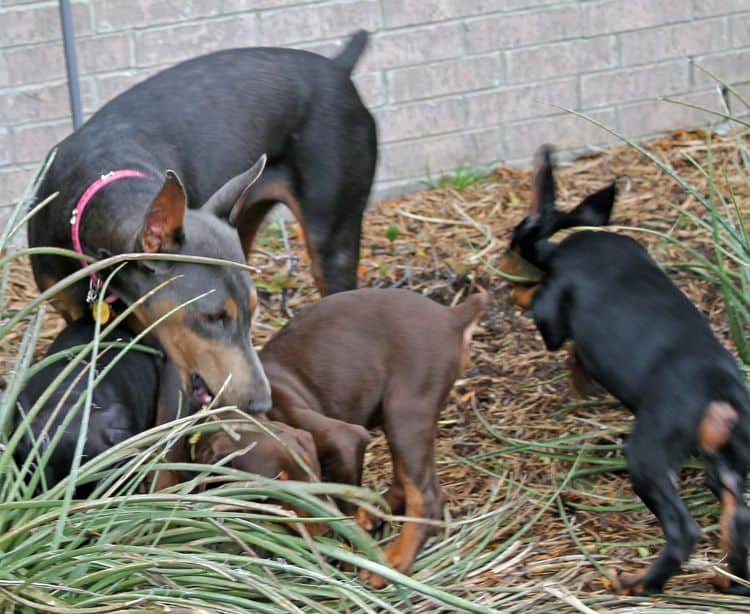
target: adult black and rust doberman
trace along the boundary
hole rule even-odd
[[[243,263],[263,214],[276,202],[285,201],[302,221],[319,286],[329,293],[355,287],[361,219],[372,182],[376,156],[374,120],[363,105],[349,75],[366,43],[367,33],[358,32],[338,56],[330,60],[304,51],[274,48],[251,48],[222,51],[190,60],[155,75],[112,100],[57,146],[57,154],[37,194],[37,202],[57,191],[60,195],[29,222],[29,245],[72,248],[71,215],[75,210],[83,252],[96,257],[133,252],[164,252],[222,258]],[[156,328],[155,334],[179,372],[183,386],[201,400],[218,391],[231,372],[232,376],[222,399],[244,410],[263,411],[270,406],[270,391],[249,339],[252,286],[247,271],[194,264],[150,261],[128,264],[112,282],[115,294],[130,303],[164,280],[180,276],[138,310],[142,323],[150,324],[174,306],[212,289],[213,294],[185,308]],[[41,255],[31,257],[35,278],[42,291],[77,269],[77,261],[57,256]],[[80,318],[86,310],[87,283],[81,283],[58,295],[55,305],[68,321]],[[245,170],[265,153],[269,160],[263,177],[249,188],[263,164]],[[231,216],[237,229],[225,221]]]
[[[544,278],[530,301],[534,320],[548,350],[556,350],[571,339],[578,368],[631,409],[637,418],[627,443],[627,465],[635,492],[660,521],[667,542],[655,562],[642,574],[618,577],[616,589],[623,594],[647,594],[661,591],[666,581],[677,572],[689,556],[701,532],[679,495],[676,486],[676,472],[692,452],[706,458],[708,486],[721,503],[721,542],[731,574],[748,581],[747,545],[750,534],[750,513],[744,499],[746,477],[750,460],[750,393],[734,358],[714,336],[706,319],[651,258],[645,249],[631,238],[604,231],[581,230],[555,244],[547,239],[560,228],[608,224],[616,192],[614,184],[588,197],[569,214],[556,211],[551,150],[546,146],[541,152],[532,212],[514,229],[509,260],[526,259],[541,270]],[[750,594],[745,586],[721,576],[715,582],[720,589],[733,593]]]

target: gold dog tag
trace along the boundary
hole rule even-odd
[[[92,305],[91,309],[93,318],[98,322],[103,325],[107,323],[110,319],[112,311],[108,303],[102,300],[96,300]]]

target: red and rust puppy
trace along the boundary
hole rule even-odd
[[[434,449],[438,418],[454,382],[466,367],[470,339],[480,318],[490,306],[486,292],[475,294],[456,307],[448,308],[408,290],[363,289],[330,296],[306,308],[273,337],[258,354],[271,384],[273,405],[269,417],[312,433],[320,458],[324,480],[360,485],[367,432],[363,429],[384,426],[393,461],[394,477],[386,498],[393,512],[415,518],[441,519],[444,499],[437,478]],[[421,546],[433,529],[425,523],[407,521],[398,537],[386,548],[387,561],[397,570],[408,573]],[[362,578],[377,588],[385,584],[382,578],[363,571]],[[358,425],[346,438],[337,426],[342,422]],[[360,510],[358,520],[365,529],[374,528],[371,519]]]
[[[195,442],[191,456],[196,462],[211,465],[238,451],[248,448],[246,452],[233,456],[226,465],[238,470],[271,478],[286,480],[304,481],[321,480],[321,470],[314,441],[310,433],[279,422],[266,421],[262,422],[273,434],[268,433],[253,425],[236,425],[230,428],[236,434],[236,438],[223,429],[201,435]]]
[[[544,278],[534,295],[531,306],[534,320],[549,350],[558,350],[568,339],[574,343],[576,360],[581,370],[634,412],[637,421],[628,440],[626,456],[633,489],[659,520],[667,542],[655,562],[640,575],[619,577],[617,591],[628,595],[660,592],[666,582],[689,557],[701,531],[678,494],[674,476],[690,453],[698,453],[707,460],[707,485],[721,502],[721,539],[730,572],[741,579],[748,580],[747,545],[750,534],[750,513],[744,499],[746,477],[750,460],[750,393],[735,360],[713,334],[706,319],[650,257],[646,250],[631,238],[610,233],[582,230],[555,244],[547,240],[556,229],[572,225],[608,224],[614,198],[613,186],[587,198],[570,215],[556,211],[551,149],[543,148],[536,183],[536,209],[514,230],[512,249],[543,272]],[[750,594],[746,587],[723,578],[718,587],[731,593]]]
[[[213,465],[233,454],[226,466],[248,473],[282,480],[309,481],[321,481],[321,471],[314,440],[308,432],[277,422],[264,420],[263,424],[273,435],[255,425],[245,424],[231,426],[234,436],[225,430],[221,429],[211,433],[202,433],[191,448],[191,459],[198,463]],[[329,529],[325,523],[304,523],[305,528],[311,535],[321,535]],[[309,516],[304,510],[297,509],[282,501],[275,501],[280,505],[294,511],[301,517]],[[292,528],[298,530],[298,525],[293,523]]]

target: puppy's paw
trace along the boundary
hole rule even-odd
[[[715,588],[717,590],[723,593],[745,596],[750,596],[750,587],[743,585],[731,580],[730,578],[722,574],[716,574],[711,578],[711,582]]]
[[[625,596],[644,596],[660,592],[659,588],[649,587],[644,581],[644,574],[633,574],[619,573],[613,576],[613,588],[617,594]]]
[[[366,510],[360,506],[356,511],[354,517],[356,522],[363,531],[371,532],[378,528],[380,521]]]
[[[361,569],[358,575],[359,579],[362,583],[367,584],[374,589],[382,589],[387,585],[388,581],[381,576],[373,573],[367,570]]]

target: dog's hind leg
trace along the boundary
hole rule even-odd
[[[564,343],[570,336],[570,328],[568,312],[569,297],[565,285],[557,280],[546,280],[535,289],[532,306],[534,321],[544,341],[546,348],[551,351],[555,351],[561,348]]]
[[[428,403],[423,399],[409,402],[399,398],[398,404],[384,407],[384,426],[393,461],[394,480],[403,490],[405,515],[416,520],[404,522],[401,532],[387,547],[385,553],[390,566],[403,573],[409,572],[423,544],[429,535],[435,532],[435,528],[419,519],[440,519],[443,499],[437,483],[434,453],[434,443],[437,432],[437,414],[434,402]],[[374,588],[380,588],[386,584],[382,577],[363,570],[360,574],[360,579],[367,582]]]
[[[362,218],[367,198],[367,192],[348,197],[349,189],[343,190],[343,194],[337,191],[335,185],[316,185],[311,187],[308,182],[305,186],[302,206],[306,220],[306,234],[309,238],[308,248],[315,273],[319,265],[323,283],[322,294],[326,295],[356,288],[360,246]]]
[[[750,512],[744,500],[745,480],[748,468],[747,456],[748,441],[740,441],[744,432],[734,433],[738,418],[736,410],[728,403],[714,402],[708,406],[699,431],[699,444],[709,463],[706,479],[707,485],[721,503],[720,528],[720,537],[722,553],[731,574],[743,580],[750,580],[747,560],[750,535]],[[750,587],[739,583],[722,574],[718,574],[713,580],[715,587],[724,592],[743,595],[750,595]]]
[[[299,196],[315,256],[312,262],[319,261],[324,283],[323,294],[331,294],[356,288],[362,221],[374,175],[377,152],[374,122],[365,109],[350,108],[344,116],[340,112],[340,99],[319,104],[308,122],[309,129],[303,133],[295,144],[295,166],[300,179]],[[350,83],[347,88],[351,87],[350,94],[356,94]]]
[[[691,443],[684,433],[666,431],[664,422],[656,424],[645,416],[639,418],[629,439],[626,453],[629,471],[633,487],[636,493],[659,520],[665,535],[666,544],[654,563],[644,573],[633,575],[620,574],[615,587],[620,594],[639,594],[643,595],[661,592],[666,581],[679,570],[681,566],[688,558],[700,534],[700,530],[677,492],[675,473],[690,453]]]
[[[743,580],[750,580],[747,561],[748,551],[748,539],[750,535],[750,512],[744,500],[744,481],[739,473],[724,466],[717,471],[721,485],[719,499],[721,503],[720,529],[721,533],[721,550],[731,574]],[[750,592],[750,587],[739,583],[719,573],[714,579],[714,584],[720,591],[748,596]]]

